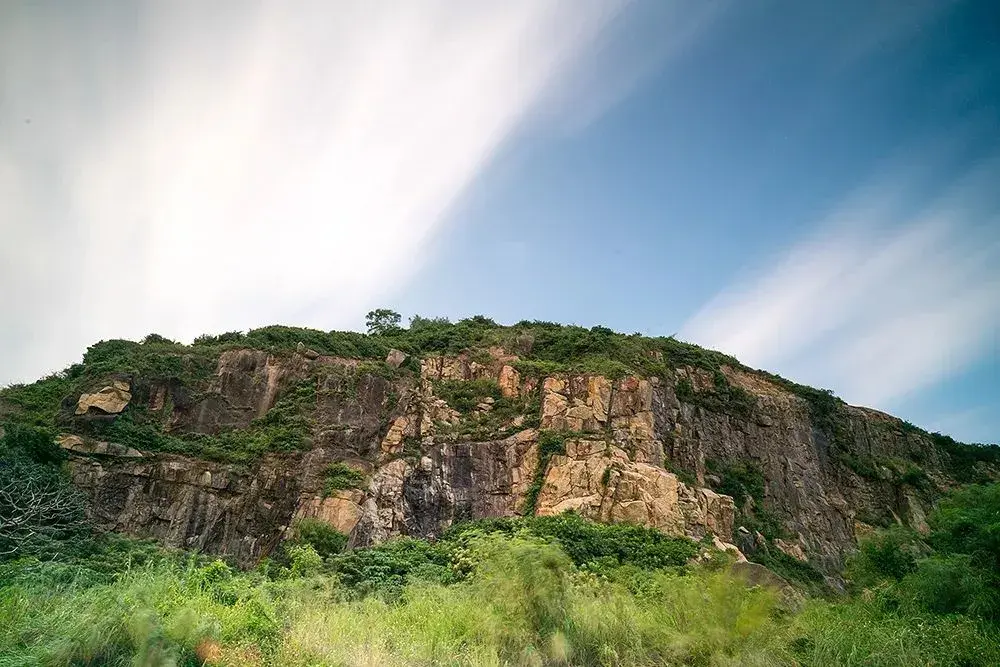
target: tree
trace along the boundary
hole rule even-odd
[[[401,315],[393,310],[383,308],[370,311],[366,316],[366,322],[369,335],[387,335],[399,330],[399,326],[401,319]]]
[[[84,502],[82,496],[71,484],[59,465],[66,455],[53,441],[51,435],[44,430],[15,424],[7,424],[0,439],[0,559],[22,556],[31,553],[54,553],[62,550],[62,541],[84,530]]]

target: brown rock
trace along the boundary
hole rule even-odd
[[[552,457],[538,501],[537,515],[552,515],[573,510],[588,518],[608,522],[631,522],[651,526],[673,535],[701,535],[712,533],[730,539],[734,510],[732,499],[704,489],[690,489],[678,481],[677,477],[661,468],[631,460],[625,451],[602,440],[571,439],[566,441],[566,455]]]
[[[79,398],[75,414],[80,415],[86,414],[92,408],[106,414],[119,414],[126,408],[132,396],[128,382],[115,380],[111,385],[104,387],[95,393],[84,393]]]
[[[302,502],[296,512],[296,518],[315,518],[321,520],[340,532],[350,536],[362,515],[362,504],[365,492],[355,489],[335,491],[330,497],[323,497],[313,496]]]
[[[508,398],[519,396],[520,384],[520,375],[516,369],[508,365],[504,365],[499,373],[498,382],[502,395]]]
[[[786,541],[779,538],[773,540],[774,546],[787,555],[801,562],[807,562],[808,558],[800,544]]]
[[[407,355],[403,352],[394,348],[389,351],[385,360],[386,363],[393,368],[398,368],[405,362]]]

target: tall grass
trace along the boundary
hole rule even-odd
[[[297,667],[427,666],[660,665],[734,666],[739,665],[1000,665],[1000,644],[995,629],[967,617],[911,616],[893,611],[877,598],[838,603],[811,601],[800,610],[784,607],[775,591],[750,587],[729,575],[725,567],[648,569],[626,564],[598,573],[577,566],[557,545],[531,537],[488,535],[471,540],[464,554],[474,564],[469,574],[452,585],[411,576],[398,597],[352,594],[333,574],[292,575],[290,569],[275,580],[256,573],[236,573],[222,563],[160,559],[102,578],[64,565],[24,561],[0,567],[0,665],[107,665],[116,666],[275,665]]]

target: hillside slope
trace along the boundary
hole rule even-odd
[[[153,335],[141,342],[105,341],[88,348],[82,362],[57,375],[0,391],[0,420],[49,427],[70,455],[74,482],[89,494],[91,519],[102,529],[155,537],[167,544],[226,554],[247,565],[272,552],[298,517],[316,517],[348,535],[352,545],[368,545],[401,535],[433,537],[461,519],[575,511],[594,520],[644,523],[671,535],[715,536],[762,560],[802,561],[826,573],[836,572],[859,535],[896,521],[923,530],[925,510],[938,494],[957,483],[1000,478],[1000,454],[995,446],[964,445],[873,410],[849,406],[829,394],[745,367],[730,357],[673,340],[528,321],[505,328],[481,317],[455,323],[415,318],[408,330],[383,325],[372,335],[277,327],[200,338],[187,347]]]

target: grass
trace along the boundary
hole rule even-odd
[[[353,559],[369,563],[365,575],[352,579],[341,562],[318,570],[237,573],[222,562],[175,557],[148,560],[91,576],[94,560],[71,565],[23,560],[0,567],[0,665],[272,665],[294,667],[321,665],[452,665],[456,666],[625,665],[956,665],[995,664],[1000,658],[1000,640],[994,629],[968,617],[912,615],[892,612],[876,601],[808,601],[801,610],[785,607],[775,591],[746,585],[717,567],[669,568],[608,567],[600,573],[578,567],[562,546],[528,535],[466,534],[461,549],[450,553],[417,540],[354,553]],[[376,571],[387,572],[398,559],[437,550],[440,569],[413,567],[398,576],[398,596],[367,595],[360,587]]]

